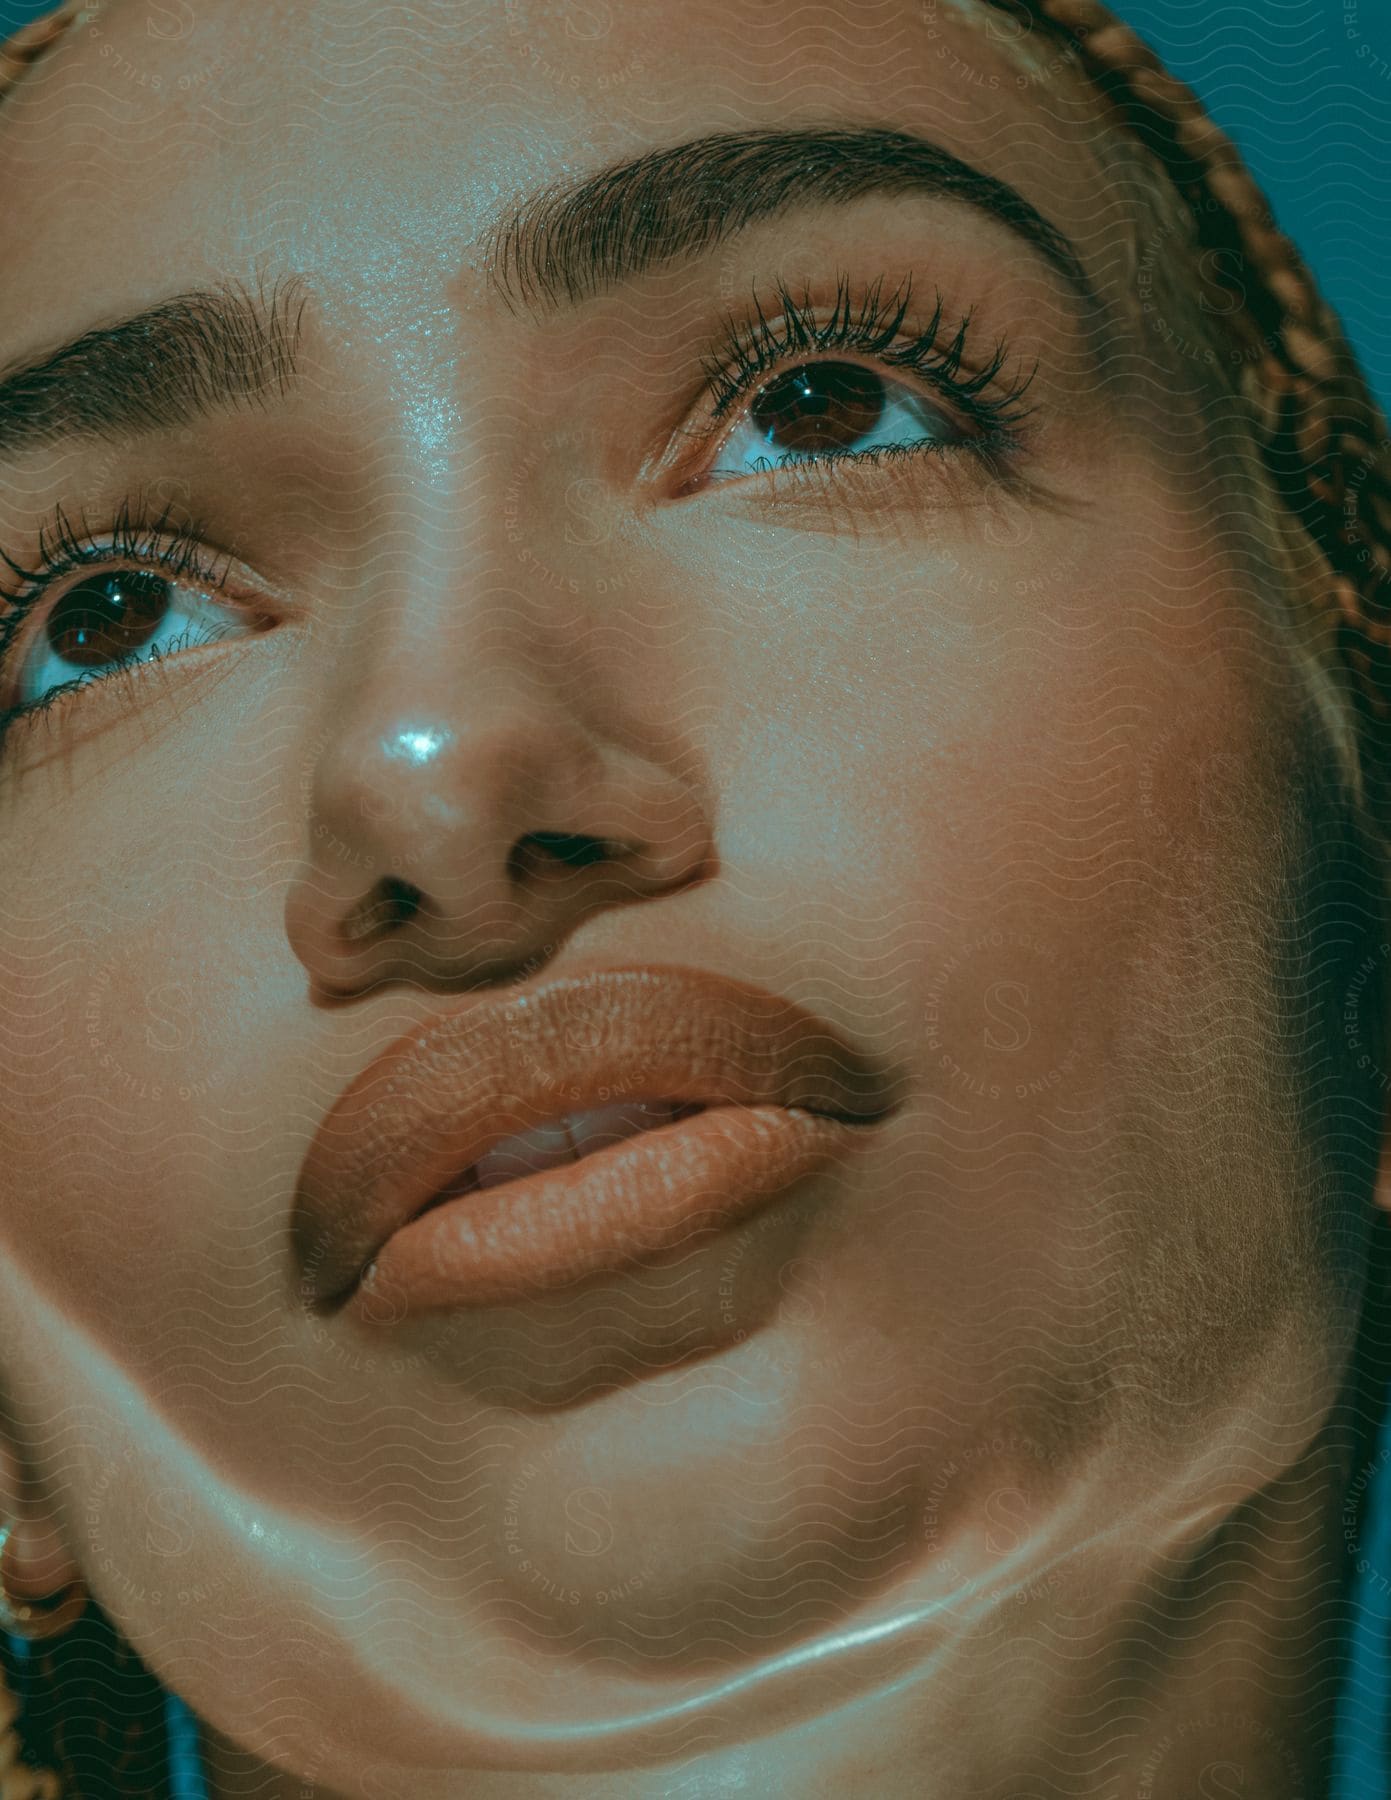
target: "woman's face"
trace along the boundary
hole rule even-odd
[[[0,754],[5,1372],[18,1452],[46,1486],[89,1585],[158,1672],[221,1731],[335,1792],[444,1766],[611,1767],[738,1740],[836,1704],[899,1665],[976,1647],[1000,1615],[959,1595],[1005,1560],[1054,1605],[1076,1577],[1066,1551],[1105,1525],[1123,1563],[1299,1455],[1344,1365],[1357,1284],[1332,1247],[1354,1208],[1330,1183],[1297,1103],[1293,1021],[1309,1016],[1297,925],[1279,910],[1304,846],[1300,801],[1332,774],[1281,636],[1282,596],[1254,576],[1168,340],[1126,285],[1137,249],[1088,104],[943,5],[799,12],[768,3],[238,6],[137,1],[94,9],[6,104],[0,141],[9,276],[0,289],[0,358],[10,368],[198,289],[240,296],[240,316],[183,308],[183,340],[89,346],[65,416],[55,374],[9,394],[0,547],[25,572],[66,536],[96,557],[55,578],[8,639],[6,706],[136,659],[10,724]],[[854,1049],[884,1101],[848,1151],[646,1260],[598,1259],[582,1282],[493,1292],[449,1263],[435,1305],[319,1306],[315,1259],[350,1242],[379,1131],[435,1132],[449,1104],[413,1091],[429,1055],[410,1054],[304,1215],[301,1168],[332,1104],[398,1038],[517,988],[632,966],[707,971],[800,1005]],[[672,160],[512,240],[495,230],[615,163]],[[827,156],[767,137],[679,154],[702,138],[850,127],[867,135]],[[1009,187],[943,193],[942,159],[878,135],[907,133]],[[617,1084],[647,1094],[668,1067],[644,1039]],[[547,1069],[593,1041],[581,991]],[[459,1108],[492,1078],[454,1033]],[[207,398],[216,346],[251,396]]]

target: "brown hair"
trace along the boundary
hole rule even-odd
[[[1211,339],[1224,350],[1214,363],[1245,402],[1269,482],[1285,512],[1328,566],[1322,601],[1356,712],[1365,791],[1378,834],[1391,837],[1384,803],[1391,794],[1391,435],[1340,324],[1292,241],[1278,229],[1269,203],[1228,136],[1213,123],[1194,91],[1165,70],[1154,50],[1098,0],[978,0],[1020,32],[1056,43],[1104,101],[1128,136],[1147,151],[1182,201],[1192,222],[1183,281]]]
[[[1379,837],[1386,837],[1391,774],[1391,450],[1386,423],[1334,314],[1229,138],[1215,125],[1192,90],[1165,71],[1153,50],[1097,0],[968,0],[1009,22],[1013,35],[1051,46],[1100,95],[1128,140],[1153,160],[1166,213],[1174,195],[1187,222],[1188,254],[1176,277],[1210,338],[1224,349],[1216,364],[1247,408],[1267,481],[1281,508],[1328,569],[1320,601],[1355,717],[1361,788]],[[59,1768],[69,1795],[139,1795],[141,1800],[162,1800],[167,1793],[162,1691],[95,1604],[66,1637],[17,1663],[0,1642],[0,1666],[22,1697],[25,1755]],[[1391,1219],[1379,1213],[1374,1228],[1362,1347],[1350,1401],[1363,1426],[1363,1454],[1383,1410],[1388,1332],[1379,1310],[1391,1261]],[[0,99],[71,23],[79,9],[73,0],[0,45]]]

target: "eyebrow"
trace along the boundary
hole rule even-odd
[[[57,349],[0,372],[0,457],[8,458],[70,438],[105,440],[180,427],[214,410],[257,402],[272,393],[285,394],[292,384],[306,294],[300,277],[285,277],[267,298],[235,284],[180,294],[111,325],[90,330]]]
[[[527,305],[577,303],[666,262],[707,252],[752,223],[805,207],[841,205],[874,194],[954,199],[1003,224],[1044,260],[1093,310],[1099,306],[1074,243],[1011,186],[914,133],[872,126],[715,133],[644,154],[571,184],[534,194],[487,235],[489,274],[498,291]],[[72,439],[112,440],[184,426],[209,413],[290,391],[307,295],[301,277],[287,275],[266,298],[234,283],[183,293],[115,323],[88,331],[57,349],[0,371],[0,459]]]
[[[709,135],[647,153],[577,182],[532,196],[487,236],[491,279],[504,297],[530,307],[580,302],[674,259],[705,253],[750,224],[805,207],[842,205],[872,194],[925,196],[965,203],[1009,228],[1093,309],[1098,305],[1075,244],[1016,190],[929,140],[897,129],[846,126],[815,129],[764,129]]]

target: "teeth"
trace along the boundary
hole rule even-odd
[[[565,1121],[560,1120],[509,1136],[484,1155],[472,1168],[473,1186],[486,1189],[531,1173],[537,1173],[569,1163],[575,1159]]]
[[[567,1164],[637,1134],[703,1109],[699,1104],[657,1100],[628,1100],[604,1107],[577,1112],[510,1136],[493,1147],[468,1171],[468,1187],[484,1189]]]
[[[641,1101],[628,1100],[611,1106],[567,1115],[564,1121],[578,1158],[649,1129],[671,1122],[679,1114],[676,1103],[665,1100]]]

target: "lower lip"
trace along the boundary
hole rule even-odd
[[[727,1105],[638,1135],[572,1164],[445,1201],[397,1230],[383,1246],[345,1308],[363,1323],[378,1326],[445,1309],[522,1301],[683,1248],[735,1224],[864,1142],[868,1128],[790,1107]]]

